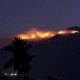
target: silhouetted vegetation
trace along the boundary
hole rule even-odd
[[[28,80],[28,74],[30,70],[31,72],[31,67],[32,67],[30,63],[33,57],[33,55],[30,55],[28,52],[29,47],[32,47],[31,44],[29,44],[25,41],[19,38],[15,38],[14,41],[13,39],[11,45],[6,46],[5,49],[5,50],[10,51],[13,55],[13,56],[4,66],[4,68],[9,68],[13,63],[14,65],[14,74],[17,70],[18,76],[18,80],[19,80],[20,77],[23,73],[24,79],[25,80],[27,79]]]
[[[0,80],[8,80],[6,76],[0,76]]]
[[[56,80],[58,79],[51,77],[53,76],[49,76],[48,79],[49,80]]]
[[[7,76],[3,75],[5,74],[0,73],[0,80],[8,80]]]

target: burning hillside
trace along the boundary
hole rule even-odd
[[[79,31],[75,30],[67,30],[53,31],[47,31],[35,29],[32,29],[27,32],[25,32],[21,34],[16,35],[16,37],[27,40],[36,40],[47,39],[52,37],[56,35],[57,34],[63,35],[72,34],[79,33]]]

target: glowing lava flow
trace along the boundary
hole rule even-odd
[[[15,35],[19,38],[29,40],[38,40],[45,39],[55,36],[57,34],[64,35],[67,34],[65,35],[70,34],[79,33],[79,31],[73,30],[68,30],[54,31],[45,31],[34,29],[32,29],[29,31],[21,34]]]

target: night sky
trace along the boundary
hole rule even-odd
[[[54,29],[52,30],[64,29],[71,26],[80,26],[79,20],[80,22],[80,0],[0,0],[0,36],[2,37],[9,36],[19,33],[23,32],[31,28],[36,27],[34,28],[45,29],[51,29],[49,30]]]

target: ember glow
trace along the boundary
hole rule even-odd
[[[71,30],[67,30],[53,31],[45,31],[36,29],[32,29],[27,32],[20,34],[16,35],[17,37],[22,39],[29,40],[34,40],[35,41],[36,40],[47,39],[52,37],[56,35],[57,34],[63,35],[72,34],[79,33],[79,31]]]
[[[71,34],[79,33],[79,31],[71,30],[60,30],[62,31],[58,31],[58,34],[64,35]]]
[[[44,31],[35,29],[31,29],[30,31],[20,34],[17,35],[17,37],[20,37],[22,39],[33,40],[37,40],[49,38],[55,36],[56,33],[52,31]]]

